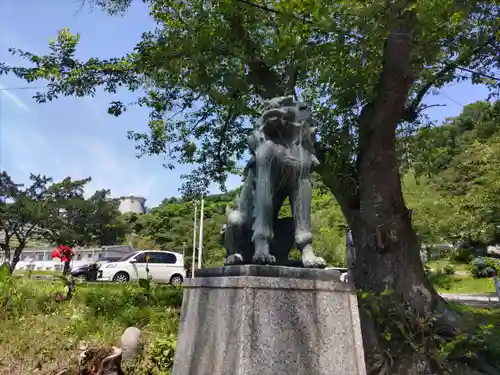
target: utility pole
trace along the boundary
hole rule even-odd
[[[198,269],[201,269],[202,265],[202,259],[203,239],[203,229],[204,209],[204,202],[203,195],[201,199],[200,220],[199,234],[198,257]]]
[[[195,265],[196,255],[196,242],[197,222],[197,203],[198,202],[194,201],[194,220],[193,239],[192,259],[192,265],[191,269],[192,269],[191,273],[191,277],[194,278]]]

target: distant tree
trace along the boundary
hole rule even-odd
[[[4,171],[0,173],[0,232],[3,232],[4,240],[0,245],[2,249],[6,262],[9,262],[9,272],[12,273],[20,259],[20,255],[29,241],[40,236],[42,227],[50,220],[49,212],[48,189],[52,179],[44,176],[30,174],[31,186],[25,187],[21,184],[16,184],[7,173]],[[16,242],[14,246],[12,242]]]
[[[91,213],[90,206],[84,197],[84,187],[92,180],[89,178],[78,180],[72,180],[68,177],[60,182],[55,183],[50,186],[47,192],[47,197],[49,213],[47,222],[44,225],[42,235],[49,243],[56,245],[67,245],[71,247],[80,246],[85,246],[92,243],[92,235],[91,228],[93,217],[88,215]]]
[[[414,173],[410,172],[403,176],[402,182],[405,201],[407,205],[412,211],[412,221],[422,243],[428,245],[437,244],[450,241],[457,241],[459,236],[461,223],[464,219],[460,214],[459,206],[459,200],[454,197],[444,194],[438,190],[433,181],[425,176],[416,177]]]
[[[454,197],[460,202],[458,206],[460,215],[460,239],[475,246],[484,248],[489,244],[500,243],[500,133],[484,142],[477,139],[465,150],[454,158],[448,169],[435,178],[446,193]]]
[[[407,158],[411,160],[410,164],[417,176],[424,175],[431,179],[448,168],[454,157],[463,152],[475,142],[484,142],[500,131],[500,101],[490,102],[478,101],[464,107],[460,115],[446,120],[438,126],[429,126],[421,128],[415,135],[405,138],[405,150],[408,154]],[[407,163],[406,168],[411,167]]]
[[[492,103],[479,101],[464,107],[460,115],[447,119],[439,126],[423,128],[414,136],[407,139],[412,160],[413,167],[403,180],[405,198],[410,208],[414,209],[413,221],[423,241],[439,241],[466,242],[474,246],[485,248],[486,245],[500,241],[500,207],[496,202],[500,202],[500,195],[497,187],[500,180],[500,175],[498,171],[500,146],[500,100]]]
[[[84,188],[92,179],[74,180],[67,178],[62,181],[51,186],[48,191],[48,195],[50,203],[50,214],[51,224],[47,225],[43,235],[50,243],[68,245],[73,247],[78,246],[93,246],[114,245],[124,240],[128,226],[118,210],[119,200],[110,198],[110,190],[99,190],[87,199],[84,196]]]
[[[55,246],[64,245],[72,247],[93,245],[98,246],[116,244],[121,242],[124,238],[128,227],[118,210],[118,201],[109,197],[109,190],[96,191],[89,199],[84,198],[84,188],[91,179],[73,180],[69,177],[59,182],[53,183],[53,179],[38,175],[30,175],[31,184],[28,188],[20,184],[16,184],[5,171],[0,173],[0,230],[3,234],[4,240],[1,245],[5,258],[9,263],[9,271],[13,272],[20,259],[20,255],[30,240],[42,240]]]
[[[114,199],[110,197],[111,193],[110,190],[99,190],[86,200],[87,205],[88,229],[91,235],[91,244],[99,246],[110,245],[114,245],[123,241],[129,227],[125,219],[121,214],[118,208],[120,203],[120,199]]]

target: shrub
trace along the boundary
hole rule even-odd
[[[444,274],[448,276],[451,276],[455,274],[456,272],[456,271],[453,265],[446,265],[443,269]]]
[[[424,271],[427,276],[428,276],[432,275],[432,271],[431,267],[427,264],[424,264]]]
[[[479,257],[472,261],[471,275],[476,278],[486,278],[494,276],[496,274],[500,273],[500,259],[497,259],[489,257]]]
[[[451,289],[453,285],[453,279],[449,276],[451,275],[447,275],[443,269],[438,269],[434,272],[430,271],[430,269],[427,273],[427,276],[430,282],[436,287],[438,287],[447,290],[451,290]]]
[[[176,308],[180,307],[182,303],[182,288],[175,287],[167,285],[156,285],[144,280],[143,285],[139,286],[135,284],[129,285],[107,285],[97,286],[94,284],[86,290],[81,292],[80,297],[84,302],[91,314],[117,320],[124,326],[131,325],[143,326],[149,323],[150,312],[149,308],[163,308],[167,307]]]
[[[146,346],[142,362],[137,364],[131,372],[132,375],[170,375],[173,365],[176,346],[176,337],[173,333],[165,337],[156,337],[150,344]]]
[[[435,369],[433,373],[446,374],[453,374],[456,365],[466,366],[479,372],[471,371],[470,373],[496,374],[500,368],[500,348],[498,337],[500,333],[500,328],[497,323],[499,315],[495,310],[471,308],[456,303],[455,309],[462,310],[468,313],[464,318],[466,323],[461,330],[456,330],[454,335],[449,335],[438,322],[442,313],[438,310],[424,312],[418,312],[406,304],[402,304],[391,298],[392,291],[386,290],[379,295],[375,295],[368,292],[359,292],[360,307],[371,317],[374,323],[375,331],[379,336],[379,346],[374,348],[368,354],[372,363],[374,372],[386,374],[399,373],[391,368],[404,353],[419,353],[418,359],[426,358]]]
[[[453,253],[451,259],[456,262],[459,263],[470,263],[476,256],[476,251],[473,247],[469,246],[463,246],[465,245],[458,247]]]
[[[58,291],[62,290],[60,283],[47,283],[43,281],[39,281],[33,284],[33,281],[21,278],[9,276],[5,270],[5,265],[0,268],[0,320],[2,317],[8,317],[12,319],[22,316],[27,313],[38,313],[47,315],[53,313],[57,308],[57,304],[54,298],[54,294]],[[33,287],[34,284],[39,287]]]

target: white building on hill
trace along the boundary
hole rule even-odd
[[[146,198],[130,194],[129,196],[120,198],[121,202],[120,203],[119,210],[122,214],[126,213],[130,213],[143,214],[146,212],[145,201],[146,203]]]
[[[75,254],[71,263],[72,268],[82,265],[100,261],[115,261],[136,250],[132,246],[124,245],[117,245],[115,246],[105,246],[101,248],[73,248]],[[55,247],[50,248],[27,248],[22,251],[20,260],[15,268],[21,270],[31,267],[35,270],[48,270],[46,271],[62,270],[63,265],[59,259],[52,259],[51,254]],[[4,254],[0,254],[0,264],[4,263]]]

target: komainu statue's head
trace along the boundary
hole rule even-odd
[[[297,101],[291,96],[273,98],[264,103],[264,112],[261,117],[259,123],[259,129],[266,138],[279,142],[283,142],[287,143],[299,141],[304,142],[312,142],[315,129],[312,125],[312,113],[309,107],[305,104]]]

